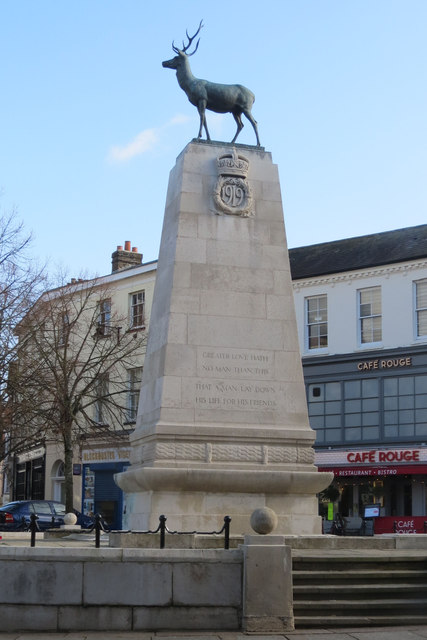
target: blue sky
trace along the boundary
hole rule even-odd
[[[181,44],[187,28],[190,34],[204,21],[199,49],[190,61],[194,75],[214,81],[244,84],[256,94],[253,113],[258,122],[261,142],[279,168],[289,246],[293,247],[427,223],[427,2],[423,0],[275,0],[237,2],[223,1],[163,0],[157,3],[135,0],[0,0],[0,169],[1,209],[16,208],[28,231],[34,231],[33,255],[43,261],[49,258],[51,271],[61,264],[73,276],[109,273],[112,251],[127,239],[144,254],[144,261],[157,259],[169,171],[183,148],[198,132],[198,114],[178,85],[173,71],[161,67],[161,61],[173,57],[171,43]],[[232,115],[207,114],[212,139],[230,141],[236,129]],[[247,123],[237,142],[254,144],[253,128]]]

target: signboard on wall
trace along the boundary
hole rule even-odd
[[[117,448],[109,448],[91,449],[83,450],[82,455],[82,464],[94,463],[130,461],[131,447],[119,447]]]
[[[17,456],[16,460],[18,464],[20,464],[44,456],[45,452],[45,448],[43,447],[38,447],[38,448],[21,454]]]
[[[425,525],[426,517],[422,516],[386,516],[375,519],[375,534],[389,533],[408,534],[427,533],[427,529]]]
[[[315,452],[315,464],[322,467],[335,465],[340,466],[348,465],[354,467],[361,467],[364,465],[373,465],[386,467],[390,465],[394,466],[407,465],[411,463],[417,464],[422,463],[427,464],[427,447],[408,447],[406,448],[371,448],[348,450],[340,449]]]

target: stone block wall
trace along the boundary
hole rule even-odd
[[[185,629],[238,629],[242,597],[242,551],[202,550],[77,549],[8,547],[0,550],[0,617],[3,631],[59,631]]]
[[[0,617],[2,632],[36,631],[91,631],[206,630],[288,630],[293,628],[290,548],[283,545],[283,538],[270,536],[268,545],[262,543],[267,538],[258,536],[255,543],[253,535],[238,549],[182,549],[58,548],[0,547]],[[268,607],[258,607],[256,593],[258,589],[266,590],[266,576],[270,574],[269,567],[277,567],[267,589]]]

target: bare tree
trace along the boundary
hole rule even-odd
[[[36,443],[43,435],[36,432],[30,433],[25,429],[15,433],[12,427],[15,422],[14,409],[12,401],[14,390],[14,365],[17,355],[17,344],[16,327],[26,315],[45,286],[45,278],[44,269],[38,266],[30,256],[31,235],[25,233],[23,226],[18,220],[15,212],[0,215],[0,461]]]
[[[61,440],[64,451],[66,509],[70,511],[73,507],[73,452],[83,436],[102,436],[115,441],[123,436],[127,421],[129,386],[128,371],[141,366],[146,339],[146,332],[128,330],[128,318],[115,312],[111,302],[113,293],[103,279],[74,280],[70,283],[44,293],[19,325],[20,342],[16,370],[16,401],[21,409],[15,413],[21,420],[19,427]]]

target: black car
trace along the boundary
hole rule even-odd
[[[0,531],[12,531],[25,530],[29,524],[31,513],[37,516],[37,524],[40,530],[51,528],[59,527],[64,524],[64,517],[66,513],[65,505],[59,502],[50,500],[26,500],[22,501],[14,501],[0,507]],[[82,528],[87,529],[92,527],[94,523],[93,519],[75,510],[74,511],[77,517],[77,522]]]

